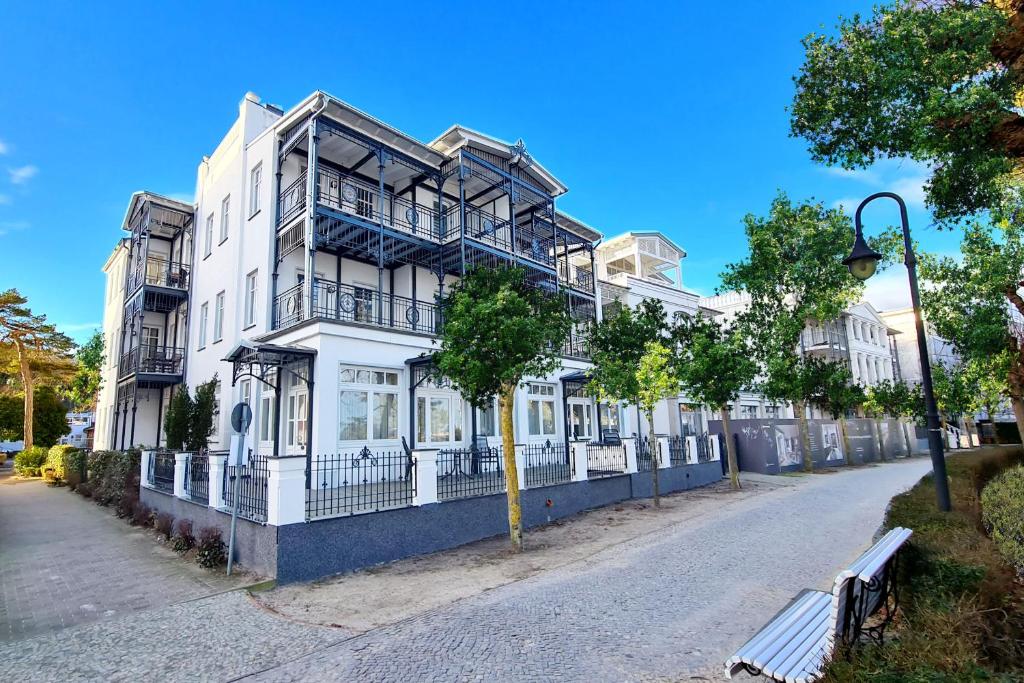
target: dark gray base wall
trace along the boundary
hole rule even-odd
[[[314,579],[447,549],[507,533],[507,496],[503,493],[397,510],[314,521],[309,523],[283,526],[278,529],[277,581],[281,584]],[[624,475],[525,490],[520,495],[524,528],[536,527],[591,509],[631,499],[650,497],[650,472],[639,475]],[[718,461],[661,470],[664,493],[703,486],[721,479],[721,465]]]
[[[236,528],[236,539],[235,560],[241,567],[263,576],[272,577],[277,574],[277,527],[261,525],[239,517]],[[223,541],[227,545],[230,532],[231,515],[202,505],[143,487],[140,491],[140,499],[149,506],[161,512],[169,512],[177,519],[190,519],[193,524],[193,532],[197,538],[202,527],[215,527],[221,530]]]

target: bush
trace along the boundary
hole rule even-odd
[[[123,452],[115,451],[96,451],[89,456],[89,474],[93,490],[93,496],[99,504],[107,506],[114,505],[122,509],[127,506],[130,512],[130,506],[138,496],[140,469],[140,452],[134,449]]]
[[[65,482],[68,478],[68,473],[71,468],[68,463],[71,461],[71,454],[79,452],[75,447],[68,445],[55,445],[48,450],[45,462],[41,468],[47,480],[52,480],[58,482]]]
[[[176,532],[172,539],[172,547],[174,551],[182,554],[195,547],[195,539],[193,533],[193,525],[191,520],[183,519],[178,521]]]
[[[40,470],[47,458],[47,449],[39,446],[34,446],[16,454],[15,459],[15,470],[20,476],[35,477],[40,476]]]
[[[170,540],[172,533],[175,518],[170,512],[161,512],[156,515],[154,525],[155,530],[164,537],[165,540]]]
[[[93,488],[91,482],[85,481],[87,482],[82,482],[75,486],[73,490],[74,490],[78,493],[84,497],[88,498],[92,498]]]
[[[136,526],[147,527],[152,526],[153,522],[153,510],[146,504],[138,500],[134,503],[131,515],[131,523]]]
[[[215,527],[204,527],[200,532],[197,545],[196,562],[204,568],[216,568],[226,563],[226,547],[221,538],[221,531]]]
[[[65,465],[66,467],[64,479],[71,490],[76,490],[83,484],[83,476],[87,474],[88,456],[86,452],[81,450],[75,449],[67,453],[65,457]]]
[[[1019,575],[1024,576],[1024,466],[1007,471],[993,479],[984,489],[981,496],[982,518],[984,525],[1000,552],[1016,570]]]

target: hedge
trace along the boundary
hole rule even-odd
[[[72,453],[77,452],[75,447],[68,445],[55,445],[48,450],[46,459],[41,468],[41,472],[46,479],[61,482],[67,482],[69,466],[69,460]]]
[[[36,477],[40,475],[40,469],[46,460],[48,453],[46,448],[38,446],[34,446],[15,454],[15,470],[19,475],[24,476]]]
[[[994,478],[984,489],[981,497],[982,519],[986,529],[999,550],[1021,576],[1024,576],[1024,467],[1018,467],[1007,471]]]

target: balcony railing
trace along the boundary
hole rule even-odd
[[[182,374],[183,370],[184,349],[180,347],[162,346],[143,346],[133,348],[121,356],[119,360],[119,377],[124,377],[133,373],[163,375],[173,376]]]
[[[466,237],[504,251],[510,251],[512,242],[511,235],[511,223],[506,219],[500,218],[491,213],[479,208],[467,205],[466,210],[465,233]],[[446,215],[446,232],[444,236],[445,241],[459,238],[462,225],[460,206],[456,205],[449,209]]]
[[[562,355],[575,358],[590,359],[589,345],[586,336],[577,332],[572,332],[563,344]]]
[[[568,264],[563,261],[559,261],[558,268],[560,281],[574,289],[591,293],[595,293],[595,279],[592,271],[588,268],[582,268],[572,264]]]
[[[190,264],[170,260],[154,256],[149,256],[142,262],[137,264],[135,268],[129,274],[127,289],[129,293],[133,291],[143,284],[181,290],[186,290],[188,287]]]
[[[435,334],[440,330],[441,314],[436,304],[385,293],[378,294],[376,290],[318,280],[313,285],[312,317],[346,323],[363,324],[389,329],[430,334]],[[303,287],[299,285],[279,294],[274,303],[275,330],[294,325],[305,320]]]

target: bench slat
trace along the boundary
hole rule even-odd
[[[772,676],[790,679],[794,674],[802,672],[804,662],[820,653],[826,642],[826,634],[829,628],[829,618],[827,604],[815,617],[813,621],[807,624],[792,640],[761,668]]]
[[[726,662],[726,676],[729,678],[746,664],[762,668],[760,664],[770,659],[808,625],[816,619],[827,618],[830,595],[819,591],[808,590],[803,592],[771,620]]]

